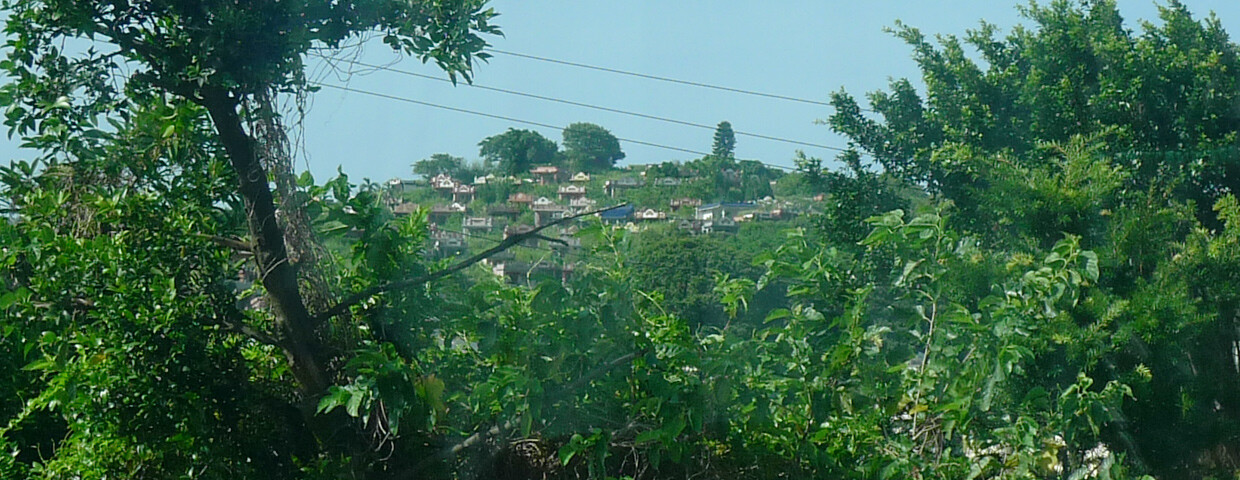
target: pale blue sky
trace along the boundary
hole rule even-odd
[[[1014,1],[736,1],[614,2],[571,0],[494,0],[492,6],[502,14],[496,19],[506,36],[489,39],[497,49],[692,81],[822,101],[841,87],[857,96],[885,86],[891,77],[918,77],[907,46],[882,30],[899,19],[928,33],[962,34],[982,19],[1006,29],[1020,21]],[[314,94],[304,122],[304,148],[298,170],[308,165],[320,180],[340,166],[353,180],[410,177],[410,163],[441,151],[474,159],[481,139],[512,127],[533,129],[558,142],[559,130],[530,126],[328,89]],[[842,147],[845,141],[814,121],[830,116],[830,108],[647,80],[500,55],[475,70],[475,83],[709,125],[728,119],[736,130]],[[620,137],[703,151],[710,150],[712,131],[635,118],[378,71],[346,77],[315,70],[323,82],[466,109],[561,126],[582,120],[604,126]],[[833,151],[738,136],[737,156],[788,166],[796,149],[829,160]],[[1186,1],[1197,17],[1214,11],[1233,35],[1240,33],[1240,1]],[[360,59],[372,63],[394,63],[394,67],[424,74],[441,74],[433,66],[397,57],[381,44],[365,48]],[[623,163],[646,163],[694,158],[692,154],[622,143],[628,157]],[[1136,20],[1156,18],[1155,2],[1144,0],[1121,0],[1121,10],[1131,30],[1137,28]],[[0,146],[4,156],[23,156],[9,143]]]

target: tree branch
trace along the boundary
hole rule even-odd
[[[215,235],[199,234],[195,234],[196,236],[210,241],[218,245],[235,250],[243,254],[253,254],[252,245],[238,239]]]
[[[523,233],[512,235],[505,239],[495,246],[449,267],[427,274],[369,287],[351,295],[330,308],[314,317],[314,323],[318,324],[344,312],[365,300],[385,292],[428,283],[459,271],[532,238],[546,238],[538,233],[546,229],[575,219],[608,211],[626,206],[627,202],[609,207],[581,213],[565,217]]]

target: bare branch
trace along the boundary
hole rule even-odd
[[[565,217],[535,228],[527,232],[511,235],[493,247],[449,267],[427,274],[373,286],[351,295],[332,307],[314,317],[314,323],[318,324],[346,311],[351,307],[379,294],[390,291],[428,283],[459,271],[532,238],[540,238],[539,231],[583,217],[597,214],[626,206],[627,202],[609,207],[581,213]]]

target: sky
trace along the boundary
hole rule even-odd
[[[504,37],[488,37],[493,49],[614,69],[823,102],[841,88],[861,99],[866,92],[884,88],[892,78],[919,78],[909,47],[883,30],[899,20],[928,34],[963,34],[983,19],[1006,30],[1023,21],[1016,8],[1022,1],[946,0],[942,1],[880,0],[869,2],[820,1],[702,1],[492,0]],[[576,121],[600,124],[620,138],[705,153],[711,149],[713,128],[697,128],[474,88],[336,62],[311,59],[311,78],[325,85],[351,88],[351,93],[328,86],[311,95],[297,133],[299,170],[309,169],[321,181],[342,169],[353,181],[412,177],[411,163],[439,152],[476,160],[479,140],[512,128],[531,128],[558,142],[561,128]],[[844,139],[817,122],[831,116],[831,107],[644,79],[496,53],[493,59],[475,66],[474,84],[710,126],[727,119],[738,133],[736,156],[789,167],[797,150],[829,161],[837,151],[750,137],[743,132],[836,147],[846,147]],[[349,59],[446,79],[433,65],[398,56],[377,41],[351,52]],[[1240,34],[1240,1],[1186,0],[1185,4],[1199,17],[1214,11],[1232,36]],[[689,160],[701,155],[622,141],[627,157],[621,164]],[[1120,0],[1120,9],[1130,29],[1138,29],[1138,19],[1156,20],[1156,3],[1144,0]],[[359,93],[369,92],[547,125],[536,126]],[[0,143],[0,156],[27,157],[10,141]]]

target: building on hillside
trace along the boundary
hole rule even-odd
[[[634,218],[637,221],[659,221],[666,220],[668,214],[649,208],[635,213]]]
[[[507,240],[509,238],[515,235],[519,235],[528,233],[533,230],[534,230],[535,226],[529,225],[509,225],[504,228],[503,235],[503,239]],[[522,242],[523,245],[537,248],[540,244],[538,237],[532,237]]]
[[[492,273],[497,276],[505,279],[508,283],[515,284],[519,284],[524,283],[530,270],[530,266],[528,263],[511,260],[506,261],[501,261],[492,263]]]
[[[400,217],[408,216],[417,210],[418,206],[417,204],[407,202],[403,202],[396,205],[392,207],[392,211],[395,216]]]
[[[531,195],[521,192],[514,194],[510,195],[508,199],[508,203],[520,207],[529,207],[534,200],[534,199]]]
[[[702,226],[702,221],[683,219],[676,223],[677,229],[692,234],[700,233]]]
[[[532,208],[543,208],[556,205],[555,202],[547,197],[540,197],[535,200],[531,202]]]
[[[432,234],[433,250],[437,255],[443,257],[459,255],[467,251],[467,245],[464,236],[460,233],[442,230],[437,230]]]
[[[554,166],[539,166],[531,169],[530,173],[535,177],[536,177],[540,185],[544,185],[556,183],[559,181],[560,169]]]
[[[729,217],[721,217],[702,221],[701,228],[701,232],[704,234],[721,233],[736,233],[738,230],[737,222]]]
[[[586,197],[586,187],[577,185],[562,185],[557,190],[557,195],[560,200],[569,200]]]
[[[476,190],[476,187],[461,183],[454,187],[452,191],[453,197],[453,201],[459,203],[468,203],[473,201]]]
[[[569,181],[576,183],[582,183],[589,182],[591,177],[588,173],[584,172],[578,172],[571,177]]]
[[[491,217],[466,217],[462,223],[462,228],[468,232],[489,232],[495,227],[495,220]]]
[[[457,183],[451,176],[442,173],[432,178],[430,183],[433,189],[447,196],[450,196]]]
[[[562,219],[568,215],[568,208],[553,204],[535,205],[533,208],[535,219],[535,225],[540,226]]]
[[[633,217],[635,209],[632,205],[625,205],[620,207],[611,209],[598,214],[603,223],[611,225],[622,225],[629,222]]]
[[[480,185],[484,185],[496,182],[497,177],[492,173],[484,176],[477,176],[474,178],[473,185],[477,186]]]
[[[520,209],[512,205],[493,205],[487,208],[487,215],[491,217],[513,219],[520,215]]]
[[[644,181],[634,177],[622,177],[617,179],[606,181],[604,187],[605,191],[610,197],[614,198],[618,192],[629,189],[644,187]]]
[[[569,201],[569,209],[571,213],[575,214],[584,212],[590,210],[593,206],[597,204],[598,201],[583,197],[581,198],[576,198]]]
[[[453,203],[446,205],[436,205],[432,207],[429,216],[430,221],[436,223],[445,223],[450,216],[466,213],[467,209],[465,205],[458,203]]]
[[[414,180],[401,179],[397,178],[392,178],[387,183],[387,187],[389,192],[394,195],[399,195],[408,191],[412,191],[418,187],[418,182]]]
[[[670,208],[675,211],[682,207],[697,207],[702,205],[701,199],[695,198],[680,198],[676,199],[672,199],[669,203]]]
[[[695,211],[695,219],[704,221],[717,219],[723,217],[727,217],[731,218],[743,215],[756,209],[756,205],[752,202],[725,202],[721,203],[714,203],[697,207]]]
[[[652,181],[652,184],[659,187],[674,187],[682,185],[682,180],[678,178],[672,177],[662,177],[664,178],[659,178]]]

